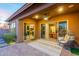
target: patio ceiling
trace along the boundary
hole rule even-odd
[[[29,5],[26,4],[21,8],[12,15],[7,19],[9,21],[17,19],[19,19],[19,20],[26,17],[31,15],[40,11],[53,5],[55,4],[53,3],[34,3],[32,4],[27,4]]]
[[[29,5],[28,7],[26,3],[22,8],[20,8],[17,12],[16,10],[16,14],[15,12],[9,19],[8,17],[8,21],[15,19],[21,19],[27,17],[38,20],[43,19],[45,19],[46,20],[59,15],[66,14],[70,13],[79,12],[79,4],[75,3],[51,3],[47,4],[46,2],[46,4],[42,3],[41,4],[35,3],[33,4],[27,4]],[[27,7],[26,8],[26,6],[27,6]]]
[[[64,4],[60,3],[62,4],[55,4],[48,8],[44,9],[41,11],[31,15],[30,17],[34,19],[39,20],[45,18],[45,19],[50,18],[60,15],[65,14],[77,12],[79,12],[79,4],[72,4],[74,3],[69,4],[71,3],[67,4],[68,3]],[[48,18],[46,18],[46,17],[47,17]]]

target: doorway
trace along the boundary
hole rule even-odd
[[[46,24],[41,24],[41,38],[45,39],[46,33]]]
[[[55,41],[56,41],[57,37],[57,24],[55,23],[51,23],[53,24],[49,24],[49,39]]]
[[[35,39],[35,25],[34,24],[30,24],[24,23],[24,40],[30,40]]]

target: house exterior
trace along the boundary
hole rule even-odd
[[[39,3],[41,4],[37,3],[26,3],[25,5],[18,10],[12,15],[8,18],[8,20],[10,24],[10,27],[12,23],[13,24],[17,26],[14,26],[16,30],[17,40],[15,41],[19,42],[28,41],[36,39],[41,39],[50,40],[56,42],[58,37],[60,36],[63,37],[67,34],[69,34],[75,37],[75,41],[76,41],[78,45],[79,43],[79,4],[75,4],[71,3],[72,4],[68,3],[70,4],[58,3],[59,4],[55,3],[49,3],[51,4],[47,3]]]

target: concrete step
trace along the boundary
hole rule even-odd
[[[56,48],[52,46],[49,46],[45,44],[42,44],[38,42],[36,43],[34,45],[39,45],[41,47],[42,46],[43,48],[51,51],[59,52],[59,49]],[[32,45],[33,45],[33,44]]]
[[[29,45],[43,52],[49,54],[47,55],[55,56],[59,56],[61,52],[60,52],[53,48],[52,49],[49,47],[43,46],[45,45],[38,44],[34,45],[34,44]]]
[[[37,42],[47,46],[50,46],[57,49],[60,49],[63,48],[56,43],[46,40],[37,40]]]
[[[48,48],[49,49],[54,50],[51,48],[54,48],[55,50],[59,49],[57,50],[62,49],[62,48],[63,47],[59,48],[56,46],[44,43],[43,41],[43,43],[38,41],[36,42],[31,43],[34,44],[38,44],[39,46],[39,44],[44,46]]]
[[[60,55],[61,51],[62,48],[57,49],[59,48],[55,48],[55,47],[45,43],[46,44],[42,44],[40,41],[42,40],[39,41],[36,41],[29,44],[31,46],[41,51],[50,55],[54,55],[52,56],[56,55],[54,56]],[[44,43],[46,41],[41,41]]]
[[[40,39],[42,40],[36,40],[39,42],[45,44],[49,46],[54,46],[54,47],[59,49],[60,48],[62,47],[60,46],[59,46],[57,42],[52,42],[48,40],[44,40]]]

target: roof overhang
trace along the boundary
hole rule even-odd
[[[51,6],[55,4],[56,3],[45,3],[37,4],[37,6],[33,8],[34,4],[35,3],[31,3],[27,4],[27,2],[25,5],[18,10],[6,20],[9,21],[17,19],[21,19],[35,13],[40,11]],[[23,12],[25,11],[23,10],[27,11],[24,13]],[[21,15],[22,12],[23,14]],[[32,7],[32,8],[31,9],[31,7]],[[17,17],[16,18],[16,16],[17,16]]]
[[[27,3],[25,4],[13,14],[6,20],[9,21],[14,17],[26,9],[32,5],[34,3]]]

